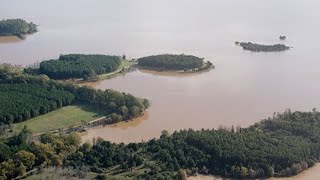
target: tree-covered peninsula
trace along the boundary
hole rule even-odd
[[[265,45],[259,44],[248,42],[236,42],[236,44],[241,46],[244,50],[247,50],[255,52],[274,52],[285,51],[290,49],[291,48],[283,44]]]
[[[39,70],[41,74],[45,74],[51,78],[56,79],[63,79],[80,78],[89,79],[101,74],[108,73],[115,71],[119,67],[121,63],[121,59],[119,56],[97,55],[72,54],[71,54],[67,55],[60,55],[59,59],[55,60],[50,60],[41,62]]]
[[[70,83],[59,82],[51,79],[43,75],[39,76],[32,76],[24,74],[8,72],[6,69],[0,69],[0,126],[4,124],[10,124],[20,122],[55,110],[63,106],[74,104],[86,105],[102,112],[108,117],[110,117],[110,123],[126,120],[140,116],[149,105],[148,100],[135,97],[130,94],[122,93],[109,89],[104,91],[85,86],[81,87]]]
[[[29,23],[22,19],[7,19],[5,20],[1,20],[0,23],[0,36],[17,36],[21,38],[24,38],[24,35],[35,33],[38,31],[37,26],[37,25],[31,22]]]
[[[209,62],[204,62],[203,58],[195,57],[197,56],[187,55],[182,54],[180,55],[164,54],[162,55],[157,55],[140,58],[138,60],[138,65],[141,67],[150,69],[154,70],[158,70],[162,71],[171,70],[177,71],[181,70],[186,71],[200,71],[208,69],[212,67],[212,63],[208,61]]]

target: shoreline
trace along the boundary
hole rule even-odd
[[[210,71],[211,69],[215,69],[215,65],[208,65],[208,63],[205,63],[202,67],[194,68],[196,69],[179,70],[162,69],[153,67],[142,66],[137,64],[136,66],[138,69],[150,71],[159,72],[169,73],[184,74],[192,74],[197,73]]]
[[[148,112],[146,110],[142,115],[129,119],[114,123],[108,123],[109,119],[107,116],[100,117],[89,122],[85,125],[69,127],[70,128],[56,129],[49,131],[49,133],[58,134],[56,133],[63,134],[68,134],[73,133],[75,132],[80,133],[82,143],[87,141],[90,140],[90,135],[88,138],[84,138],[84,136],[88,136],[89,131],[103,128],[107,127],[112,128],[116,128],[121,127],[125,130],[127,128],[132,126],[133,127],[139,124],[144,120],[146,120],[149,116]],[[39,133],[33,134],[31,138],[33,140],[38,140],[42,134],[48,133],[46,132],[41,132]],[[92,141],[92,138],[98,138],[101,136],[96,136],[98,137],[92,137],[91,139]],[[129,122],[129,126],[125,127]],[[135,121],[139,120],[138,121],[138,122]]]
[[[318,173],[320,170],[320,162],[317,162],[315,165],[303,171],[298,174],[293,176],[283,177],[276,177],[266,178],[269,180],[311,180],[320,179],[320,173]],[[229,179],[233,179],[231,178],[225,178],[218,175],[204,175],[200,174],[195,176],[190,176],[186,179],[191,180],[214,180]]]
[[[92,80],[85,80],[82,78],[80,79],[70,80],[72,83],[79,85],[84,85],[92,83],[96,83],[104,80],[111,79],[116,77],[130,72],[134,70],[136,65],[137,65],[134,61],[130,60],[121,60],[123,61],[127,61],[125,62],[130,64],[125,64],[121,66],[116,70],[112,72],[103,74],[97,75],[97,78]],[[65,81],[69,81],[69,80],[65,80]]]

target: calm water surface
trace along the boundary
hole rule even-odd
[[[146,140],[158,136],[162,130],[166,129],[170,131],[188,128],[198,129],[237,125],[246,127],[277,112],[290,108],[294,110],[310,110],[314,107],[319,107],[320,77],[319,43],[320,37],[320,13],[318,9],[320,2],[316,0],[226,0],[222,1],[212,0],[110,0],[106,1],[98,0],[58,0],[52,1],[32,0],[28,1],[10,0],[1,3],[0,10],[0,18],[23,18],[39,25],[40,32],[30,36],[25,41],[14,38],[0,39],[0,62],[8,62],[13,64],[26,65],[45,59],[56,58],[61,54],[74,53],[98,53],[122,55],[124,53],[130,58],[136,58],[147,55],[163,53],[181,53],[198,55],[216,64],[216,69],[209,72],[185,76],[170,74],[160,74],[148,71],[138,71],[96,84],[96,88],[110,88],[131,93],[138,96],[149,98],[152,104],[147,114],[134,122],[122,123],[115,126],[90,130],[83,140],[89,140],[99,136],[115,142],[126,142]],[[289,38],[284,42],[294,49],[279,53],[253,53],[245,51],[234,45],[234,41],[249,41],[261,43],[282,43],[278,38],[282,34]]]

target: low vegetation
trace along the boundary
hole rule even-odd
[[[44,74],[54,79],[61,79],[82,78],[87,79],[94,78],[98,75],[108,73],[115,71],[119,67],[121,63],[121,59],[117,56],[97,55],[70,54],[68,55],[61,55],[58,60],[50,60],[41,62],[39,70],[41,74]]]
[[[19,123],[12,124],[12,133],[20,133],[24,126],[27,126],[33,133],[37,133],[48,132],[53,130],[80,126],[85,125],[89,122],[96,119],[103,117],[103,113],[98,112],[92,108],[83,106],[70,105],[48,113],[31,119],[27,121]]]
[[[272,52],[285,51],[290,49],[291,48],[283,44],[266,45],[257,44],[249,42],[240,42],[242,43],[236,42],[236,44],[238,44],[245,50],[247,50],[255,52]]]
[[[202,58],[190,55],[183,55],[185,54],[178,55],[165,54],[161,55],[158,55],[145,57],[138,59],[138,64],[139,66],[157,70],[184,70],[186,71],[203,67],[205,63]]]
[[[25,35],[34,33],[38,31],[37,27],[38,26],[33,23],[27,23],[25,20],[21,19],[9,19],[5,20],[1,20],[0,23],[0,36],[17,36],[21,38],[25,37],[23,36]]]

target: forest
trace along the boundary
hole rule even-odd
[[[96,141],[93,145],[86,143],[81,146],[78,150],[66,158],[65,162],[65,166],[70,166],[75,168],[90,167],[90,171],[100,173],[113,172],[113,174],[125,172],[131,172],[132,177],[144,179],[179,179],[179,170],[184,169],[188,175],[193,175],[197,173],[206,174],[221,175],[225,177],[240,178],[263,178],[277,176],[293,176],[314,165],[320,159],[320,113],[315,110],[311,112],[292,112],[288,110],[283,113],[276,114],[272,117],[255,124],[247,128],[237,128],[210,130],[203,129],[196,131],[191,129],[176,131],[173,134],[163,131],[159,139],[153,139],[147,142],[139,143],[131,143],[127,145],[121,144],[116,144],[101,140]],[[139,174],[133,173],[138,169],[144,169],[143,173]]]
[[[116,56],[100,55],[95,55],[73,54],[67,55],[60,55],[59,60],[52,60],[44,61],[40,63],[40,67],[39,69],[40,73],[45,74],[53,79],[62,79],[81,78],[88,79],[93,78],[98,75],[115,71],[119,67],[121,63],[120,57]]]
[[[138,60],[138,65],[143,67],[161,70],[186,70],[198,68],[203,67],[204,63],[203,59],[195,56],[189,55],[183,55],[185,54],[178,55],[164,54],[162,55],[157,55],[140,58]]]
[[[22,19],[8,19],[4,20],[1,20],[0,23],[0,36],[17,36],[21,38],[25,35],[34,33],[38,31],[37,26],[37,25],[31,22],[29,23]]]
[[[0,108],[1,106],[0,115],[0,122],[7,124],[15,122],[19,122],[56,109],[63,106],[73,104],[78,104],[90,106],[103,112],[106,116],[110,116],[112,123],[137,117],[143,114],[145,110],[149,105],[149,100],[138,98],[130,94],[122,93],[108,89],[104,91],[85,86],[79,86],[69,83],[60,82],[49,79],[46,75],[34,76],[23,74],[12,74],[0,70]]]
[[[52,89],[54,88],[47,88],[39,85],[18,83],[16,84],[0,84],[0,122],[7,124],[15,123],[23,121],[39,115],[44,114],[57,109],[63,106],[70,105],[74,99],[74,95],[67,91]]]

